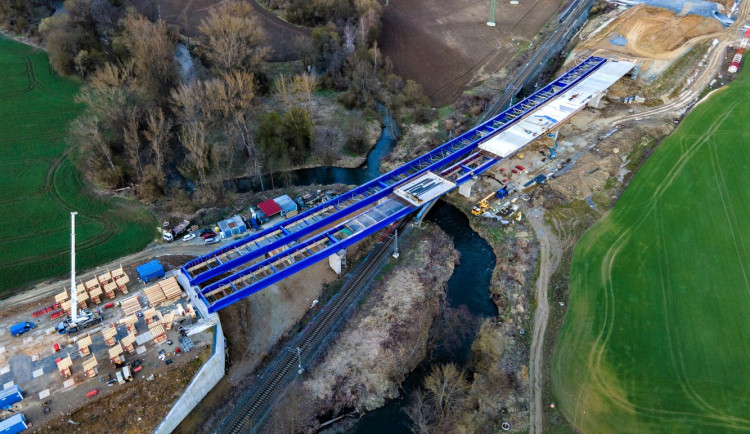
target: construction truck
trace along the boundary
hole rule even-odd
[[[102,322],[103,320],[100,310],[92,313],[89,309],[84,309],[77,315],[77,320],[74,324],[70,315],[64,321],[57,323],[56,329],[59,334],[70,334],[75,333],[81,330]]]
[[[165,241],[170,242],[174,241],[177,237],[177,236],[186,231],[186,229],[190,226],[190,222],[187,220],[183,220],[179,225],[175,227],[168,231],[164,232],[162,237]]]

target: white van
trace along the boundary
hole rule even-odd
[[[123,378],[122,374],[120,371],[116,371],[116,375],[117,381],[119,384],[124,384],[125,382]]]

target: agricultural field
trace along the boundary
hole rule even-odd
[[[69,211],[79,211],[77,219],[77,269],[82,270],[140,249],[156,237],[156,221],[149,211],[135,203],[123,200],[97,197],[87,186],[71,160],[71,153],[64,139],[67,126],[82,108],[73,101],[79,86],[76,82],[61,78],[51,71],[47,56],[43,51],[0,37],[0,150],[0,244],[0,296],[18,290],[24,284],[44,278],[62,275],[69,271],[70,229]]]
[[[572,257],[569,308],[553,357],[551,375],[556,402],[571,423],[582,432],[729,432],[750,430],[750,329],[747,321],[750,304],[750,195],[746,180],[750,162],[750,135],[746,120],[750,118],[750,72],[744,71],[736,81],[697,107],[646,162],[609,214],[594,226],[580,239]]]

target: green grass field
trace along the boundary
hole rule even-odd
[[[572,258],[569,310],[554,353],[551,371],[553,388],[559,407],[575,427],[587,433],[634,432],[721,432],[750,431],[750,223],[750,190],[747,179],[750,172],[750,73],[746,69],[735,82],[699,106],[647,161],[609,214],[581,237]]]
[[[77,261],[79,271],[94,266],[140,249],[156,236],[156,220],[144,207],[129,201],[98,198],[91,194],[72,162],[64,139],[67,126],[82,109],[73,102],[79,84],[58,76],[51,70],[45,53],[22,44],[0,37],[0,295],[18,290],[26,283],[67,273],[69,269],[70,227],[69,211],[79,211],[77,219]]]

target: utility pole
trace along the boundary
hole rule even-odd
[[[71,270],[70,285],[71,297],[70,295],[71,303],[71,319],[73,324],[77,324],[78,310],[77,291],[75,283],[75,217],[78,212],[71,212]]]
[[[496,26],[495,19],[496,1],[498,0],[491,0],[491,7],[490,11],[489,20],[487,23],[488,26],[492,26],[492,27]]]

